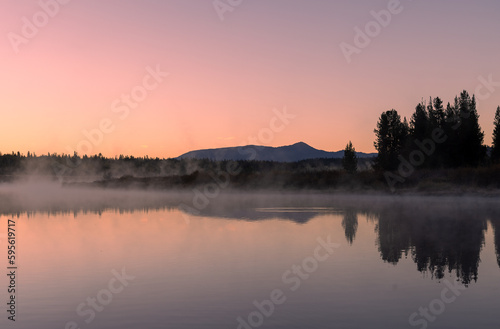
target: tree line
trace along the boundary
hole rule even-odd
[[[378,152],[375,162],[375,169],[390,171],[397,171],[401,174],[419,168],[451,168],[474,167],[496,163],[500,160],[500,105],[497,109],[494,121],[493,144],[491,149],[484,145],[484,133],[480,127],[475,95],[471,97],[467,91],[463,91],[459,96],[455,97],[453,104],[449,103],[444,107],[443,101],[438,97],[430,99],[428,103],[422,102],[417,105],[409,123],[406,118],[402,119],[396,110],[392,109],[381,114],[375,130],[376,138],[374,145]]]

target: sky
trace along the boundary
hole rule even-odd
[[[403,116],[410,117],[419,101],[438,96],[448,103],[464,89],[477,95],[481,126],[485,133],[485,144],[491,144],[495,108],[500,104],[500,44],[498,40],[500,3],[496,0],[205,0],[2,0],[0,4],[0,65],[0,152],[66,153],[145,156],[165,158],[178,156],[191,150],[251,144],[281,146],[303,141],[316,148],[331,151],[342,150],[350,139],[357,151],[374,152],[374,129],[381,112],[394,108]]]

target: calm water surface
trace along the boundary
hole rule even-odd
[[[7,306],[3,306],[0,328],[46,329],[69,328],[187,328],[451,328],[500,328],[500,280],[500,211],[494,200],[442,199],[422,198],[402,200],[390,198],[374,201],[366,198],[324,196],[250,197],[220,196],[198,214],[190,214],[177,209],[176,202],[165,197],[165,206],[94,206],[44,209],[6,213],[0,217],[0,252],[6,273],[7,243],[5,234],[8,219],[15,219],[18,251],[16,322],[7,321]],[[1,286],[3,300],[7,301],[8,279],[3,275]]]

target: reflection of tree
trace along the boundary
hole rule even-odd
[[[484,233],[487,227],[485,219],[474,215],[461,213],[459,218],[452,218],[448,212],[433,212],[422,209],[418,211],[410,209],[385,209],[380,212],[379,222],[377,226],[379,250],[384,261],[395,264],[401,259],[402,254],[411,250],[413,259],[417,265],[417,269],[421,272],[430,272],[432,276],[438,279],[442,279],[446,272],[456,272],[457,277],[461,279],[464,285],[477,280],[481,249],[484,244]]]
[[[410,228],[406,219],[398,214],[390,211],[386,213],[380,214],[379,222],[375,229],[379,232],[378,240],[378,244],[383,260],[396,265],[401,258],[404,251],[405,255],[410,247]]]
[[[358,228],[358,216],[356,211],[352,209],[348,209],[347,211],[346,209],[342,222],[342,227],[344,228],[345,232],[345,236],[348,243],[352,245],[353,242]]]
[[[414,246],[413,253],[413,258],[417,265],[417,269],[422,272],[429,271],[434,278],[441,279],[444,277],[446,269],[450,272],[455,271],[458,278],[461,278],[463,284],[468,284],[473,281],[477,281],[479,263],[481,250],[484,244],[484,233],[486,229],[486,221],[466,218],[456,219],[447,219],[431,218],[420,222],[419,225],[414,225],[412,240]]]
[[[496,220],[491,220],[492,225],[494,229],[495,248],[496,250],[497,262],[500,268],[500,220],[498,219],[494,219]]]

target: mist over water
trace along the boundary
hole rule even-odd
[[[19,322],[23,328],[62,328],[72,320],[82,328],[137,328],[136,324],[149,328],[238,328],[237,318],[248,322],[248,315],[258,310],[253,302],[264,302],[276,288],[282,291],[287,301],[276,305],[272,315],[264,318],[261,328],[326,328],[332,327],[413,328],[409,320],[411,315],[437,298],[449,284],[460,284],[466,290],[437,317],[438,328],[468,328],[485,318],[496,319],[496,306],[500,300],[498,281],[500,274],[500,206],[495,198],[328,194],[324,193],[288,193],[223,191],[203,207],[194,208],[196,194],[192,190],[172,191],[125,190],[69,187],[56,182],[31,181],[0,185],[0,216],[2,224],[12,218],[16,220],[19,250],[19,283],[20,287]],[[119,293],[87,324],[92,308],[86,300],[108,289],[108,282],[123,269],[133,280]],[[320,240],[333,242],[337,246],[325,261],[321,261],[303,278],[292,270],[297,266],[307,269]],[[0,250],[6,250],[6,241],[0,234]],[[197,212],[187,212],[181,205],[192,206]],[[7,325],[6,319],[0,319],[1,326]],[[425,319],[419,315],[412,320]],[[489,324],[499,325],[490,319]]]
[[[142,190],[123,190],[111,189],[107,190],[103,189],[63,186],[58,182],[43,180],[37,180],[12,183],[0,184],[0,213],[7,214],[29,212],[68,212],[91,211],[102,211],[106,209],[113,208],[127,210],[135,210],[153,208],[162,208],[171,207],[176,204],[173,200],[174,194],[177,198],[182,194],[178,193],[165,193]]]
[[[463,196],[441,196],[377,194],[335,193],[283,191],[278,192],[268,191],[256,191],[246,192],[239,190],[226,189],[215,195],[207,197],[207,205],[203,209],[197,208],[201,213],[219,210],[224,212],[234,208],[263,208],[267,206],[276,207],[280,205],[293,206],[333,206],[354,207],[362,209],[382,209],[389,208],[401,211],[405,208],[408,212],[421,211],[428,212],[436,211],[447,213],[457,213],[464,209],[471,209],[473,213],[495,212],[499,207],[497,197]],[[127,208],[132,209],[164,206],[175,207],[184,202],[191,205],[199,198],[194,191],[202,188],[171,190],[145,189],[134,188],[126,189],[85,187],[74,185],[64,185],[56,181],[36,178],[9,183],[0,183],[0,212],[4,213],[10,209],[15,209],[19,211],[43,211],[51,208],[72,210],[106,207]]]

